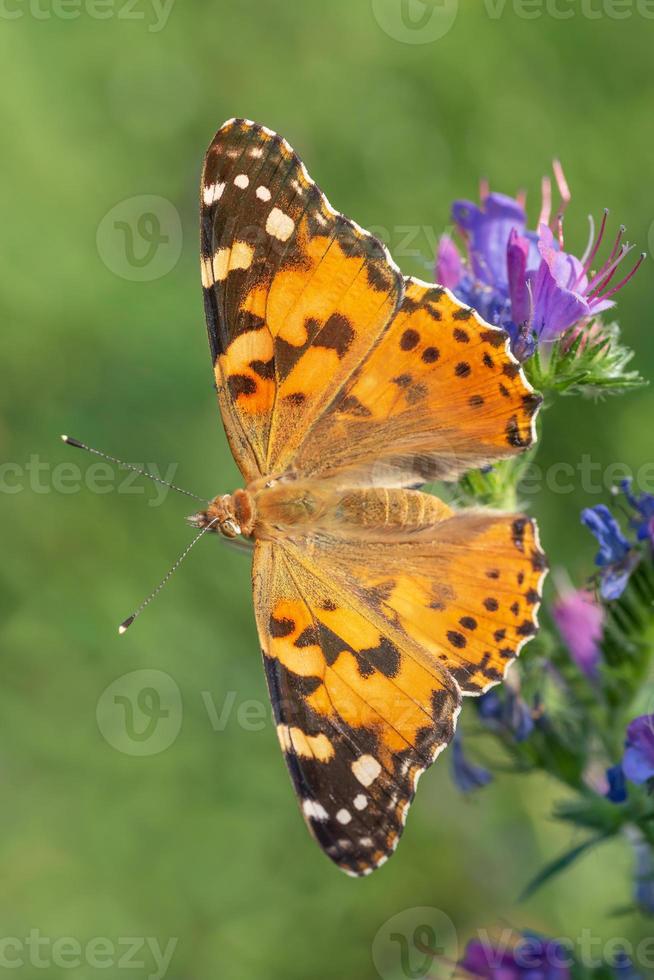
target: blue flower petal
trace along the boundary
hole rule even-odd
[[[465,755],[460,734],[456,733],[453,741],[450,755],[452,775],[455,784],[461,792],[466,793],[473,791],[486,785],[492,781],[492,774],[487,770],[471,762]]]
[[[605,771],[609,786],[606,796],[611,802],[618,804],[625,802],[627,798],[627,792],[625,776],[622,766],[619,762]]]

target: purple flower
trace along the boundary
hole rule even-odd
[[[609,785],[609,789],[605,796],[614,803],[622,803],[627,799],[626,780],[639,785],[645,784],[654,778],[654,715],[643,715],[634,719],[627,728],[624,753],[621,762],[607,770],[606,774]],[[651,885],[652,907],[654,912],[654,880]]]
[[[489,193],[479,206],[469,201],[455,201],[452,207],[452,218],[466,239],[468,247],[468,257],[473,275],[482,282],[505,291],[508,285],[507,268],[507,246],[512,229],[523,233],[526,229],[526,216],[523,208],[516,199],[497,193]]]
[[[604,504],[582,510],[582,522],[598,540],[600,547],[594,563],[602,569],[600,576],[600,593],[603,599],[608,600],[617,599],[623,592],[638,559],[631,551],[631,544],[623,534],[617,521]]]
[[[643,492],[638,497],[633,493],[631,488],[632,482],[629,478],[621,482],[621,487],[636,515],[630,522],[632,527],[636,530],[638,540],[649,540],[654,547],[654,496]]]
[[[562,639],[576,664],[589,679],[595,676],[601,656],[599,644],[602,637],[604,616],[604,610],[589,591],[568,589],[557,598],[552,609],[552,615]]]
[[[585,322],[614,305],[613,297],[632,277],[644,258],[643,254],[632,270],[616,284],[612,284],[615,274],[632,247],[622,242],[625,228],[620,228],[610,255],[597,272],[590,271],[604,237],[608,212],[604,213],[599,233],[596,238],[592,221],[590,239],[584,255],[579,259],[564,250],[562,214],[570,199],[570,193],[560,164],[555,160],[553,168],[562,203],[556,219],[550,226],[552,203],[551,181],[545,177],[542,183],[542,203],[537,232],[528,230],[523,201],[482,188],[480,205],[466,200],[455,201],[452,207],[452,219],[466,244],[467,256],[464,260],[452,239],[444,235],[439,244],[436,265],[436,279],[454,291],[462,302],[475,307],[486,320],[507,330],[515,353],[522,361],[532,354],[537,342],[552,342],[576,325]]]
[[[589,278],[589,265],[597,251],[605,228],[607,212],[605,213],[598,239],[585,262],[564,251],[562,235],[557,243],[551,229],[542,223],[539,229],[538,249],[542,260],[536,270],[530,270],[527,275],[528,287],[532,297],[531,328],[541,341],[553,341],[579,322],[593,317],[615,305],[611,297],[630,280],[643,260],[642,255],[630,273],[620,282],[609,289],[609,284],[618,268],[631,249],[628,245],[620,245],[624,227],[620,230],[609,259],[595,275]]]
[[[533,715],[530,708],[517,692],[508,685],[503,689],[503,697],[495,690],[491,690],[477,700],[477,708],[480,716],[491,728],[502,729],[512,735],[516,742],[524,741],[531,733],[534,727]]]
[[[622,764],[625,776],[633,783],[642,784],[654,777],[654,715],[642,715],[633,720],[627,728],[624,754]]]
[[[454,737],[450,754],[452,778],[458,789],[464,793],[468,793],[484,786],[492,781],[492,774],[487,770],[471,762],[464,753],[462,737],[457,729]]]
[[[461,257],[456,245],[450,236],[444,234],[440,237],[436,260],[436,278],[438,283],[453,290],[463,277],[464,269]]]
[[[581,292],[575,288],[576,284],[582,285],[585,279],[580,261],[555,246],[553,233],[546,225],[540,225],[538,246],[541,259],[537,269],[528,271],[528,287],[532,302],[530,321],[533,332],[543,341],[553,341],[575,324],[591,315],[591,308]]]
[[[558,942],[532,934],[524,934],[513,946],[494,946],[488,941],[472,940],[468,943],[464,956],[458,965],[471,976],[485,980],[569,980],[571,975],[569,965],[571,956]]]

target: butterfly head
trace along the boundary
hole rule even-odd
[[[217,532],[228,538],[234,538],[240,535],[250,536],[254,526],[254,507],[251,495],[247,490],[237,490],[233,495],[228,494],[219,496],[210,501],[206,509],[188,517],[187,520],[192,526]]]

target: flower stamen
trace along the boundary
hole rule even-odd
[[[544,176],[541,181],[541,193],[542,201],[541,210],[538,222],[538,226],[542,225],[549,225],[551,213],[552,196],[551,193],[551,181],[549,177]]]
[[[598,251],[603,237],[609,212],[608,208],[605,208],[598,236],[597,237],[590,253],[585,260],[583,266],[584,273],[587,274]]]
[[[626,285],[633,277],[644,260],[647,257],[647,253],[642,252],[639,257],[637,262],[629,274],[601,298],[605,300],[609,298]]]

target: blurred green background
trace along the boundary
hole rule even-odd
[[[0,937],[20,940],[0,951],[7,961],[22,957],[21,977],[120,976],[130,968],[93,938],[104,937],[120,952],[121,936],[178,940],[166,975],[177,980],[375,977],[373,946],[387,978],[402,977],[384,924],[401,911],[428,905],[448,914],[462,944],[478,928],[509,924],[557,935],[639,938],[646,924],[609,914],[628,900],[629,853],[611,844],[523,904],[518,892],[541,865],[575,840],[548,819],[555,789],[544,781],[506,778],[469,801],[452,789],[446,756],[424,778],[397,856],[371,879],[350,880],[325,861],[303,827],[269,717],[266,695],[252,613],[248,560],[211,539],[202,542],[164,593],[123,639],[115,627],[155,584],[192,536],[182,519],[195,505],[147,486],[130,494],[119,476],[88,488],[85,473],[98,474],[95,461],[58,442],[65,431],[129,460],[176,466],[175,482],[206,496],[238,486],[215,404],[199,289],[197,191],[202,155],[218,124],[236,114],[255,119],[285,134],[338,208],[383,234],[403,269],[429,278],[434,238],[448,225],[451,199],[475,196],[480,175],[505,192],[528,188],[532,223],[538,215],[540,178],[555,154],[561,157],[574,195],[566,223],[569,246],[585,245],[588,212],[607,207],[645,249],[653,220],[652,51],[654,24],[637,6],[571,2],[545,6],[448,1],[432,13],[414,0],[409,25],[397,0],[332,0],[328,3],[176,0],[167,11],[144,0],[6,0],[0,12],[2,149],[0,277],[4,333],[0,420],[2,507],[0,743]],[[652,460],[653,393],[647,391],[601,404],[562,399],[547,415],[541,462],[641,465]],[[576,476],[563,494],[545,487],[530,499],[552,561],[581,582],[590,570],[594,544],[578,524],[580,507],[603,500],[598,473],[594,494]],[[619,301],[619,316],[643,374],[654,373],[651,258]],[[132,704],[134,736],[111,707],[116,689]],[[128,976],[157,975],[153,956],[144,948]],[[82,948],[82,965],[74,968],[75,948],[51,945],[69,936]],[[30,929],[47,938],[37,966]]]

